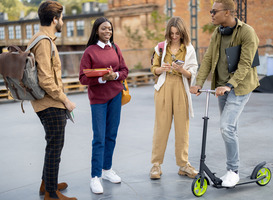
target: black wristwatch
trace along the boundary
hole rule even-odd
[[[231,84],[229,83],[228,83],[227,82],[225,86],[229,87],[231,90],[235,87]]]

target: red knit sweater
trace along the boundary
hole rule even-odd
[[[101,104],[105,103],[114,97],[123,90],[123,86],[121,81],[127,78],[128,73],[128,69],[125,63],[119,47],[116,44],[118,55],[113,47],[105,46],[104,50],[99,45],[90,45],[85,51],[82,57],[80,66],[79,79],[82,85],[88,85],[88,93],[90,104]],[[107,68],[108,68],[108,67],[112,66],[114,72],[118,72],[120,77],[116,80],[108,81],[104,84],[98,83],[98,77],[86,77],[84,73],[83,74],[83,69]]]

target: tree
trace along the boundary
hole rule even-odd
[[[214,29],[215,31],[216,26],[211,23],[209,23],[205,24],[205,25],[201,27],[203,32],[208,32],[209,34],[213,33]]]
[[[10,21],[14,21],[19,20],[21,12],[23,11],[25,15],[32,11],[37,11],[39,6],[43,0],[0,0],[0,13],[7,13]],[[107,3],[109,1],[107,0],[54,0],[52,1],[57,1],[61,3],[65,8],[66,12],[67,15],[72,14],[72,10],[75,9],[77,10],[77,14],[80,14],[81,12],[82,7],[82,3],[91,2]]]
[[[17,0],[1,0],[0,3],[0,12],[5,13],[9,14],[8,15],[9,20],[18,20],[20,16],[20,12],[23,11],[25,11],[25,8],[21,1]]]
[[[165,26],[166,22],[169,18],[165,15],[160,15],[158,11],[153,11],[151,14],[151,22],[152,28],[146,28],[145,31],[146,34],[145,35],[147,39],[155,42],[156,43],[160,42],[165,40],[165,33],[164,35],[165,30]]]
[[[27,6],[39,6],[42,1],[43,0],[21,0],[24,5]]]
[[[143,40],[142,36],[139,32],[139,29],[134,29],[136,30],[132,31],[130,26],[124,26],[125,30],[126,30],[125,34],[128,39],[128,43],[131,48],[142,48],[143,46]]]
[[[209,23],[205,24],[205,25],[201,27],[203,31],[204,32],[208,32],[210,34],[214,32],[212,31],[214,31],[216,26],[211,23]],[[214,1],[213,0],[209,0],[211,1],[211,7],[213,5]]]
[[[124,26],[126,33],[125,31],[125,36],[127,37],[129,42],[129,46],[133,48],[141,48],[143,47],[144,37],[148,40],[152,41],[155,43],[157,43],[165,40],[165,24],[168,19],[169,18],[165,16],[167,15],[161,15],[157,12],[159,11],[153,11],[151,14],[151,22],[148,27],[144,29],[145,34],[143,36],[139,30],[139,29],[132,30],[130,26]]]

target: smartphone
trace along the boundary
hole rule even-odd
[[[177,65],[181,65],[184,64],[184,61],[180,60],[176,60],[175,62]]]

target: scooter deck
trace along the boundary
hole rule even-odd
[[[236,186],[252,183],[254,183],[261,180],[265,178],[267,176],[263,176],[257,179],[250,179],[250,176],[247,177],[239,179],[241,180],[234,186],[232,187],[225,187],[221,185],[217,185],[213,184],[213,187],[220,189],[221,188],[228,188],[226,189],[235,188]]]

